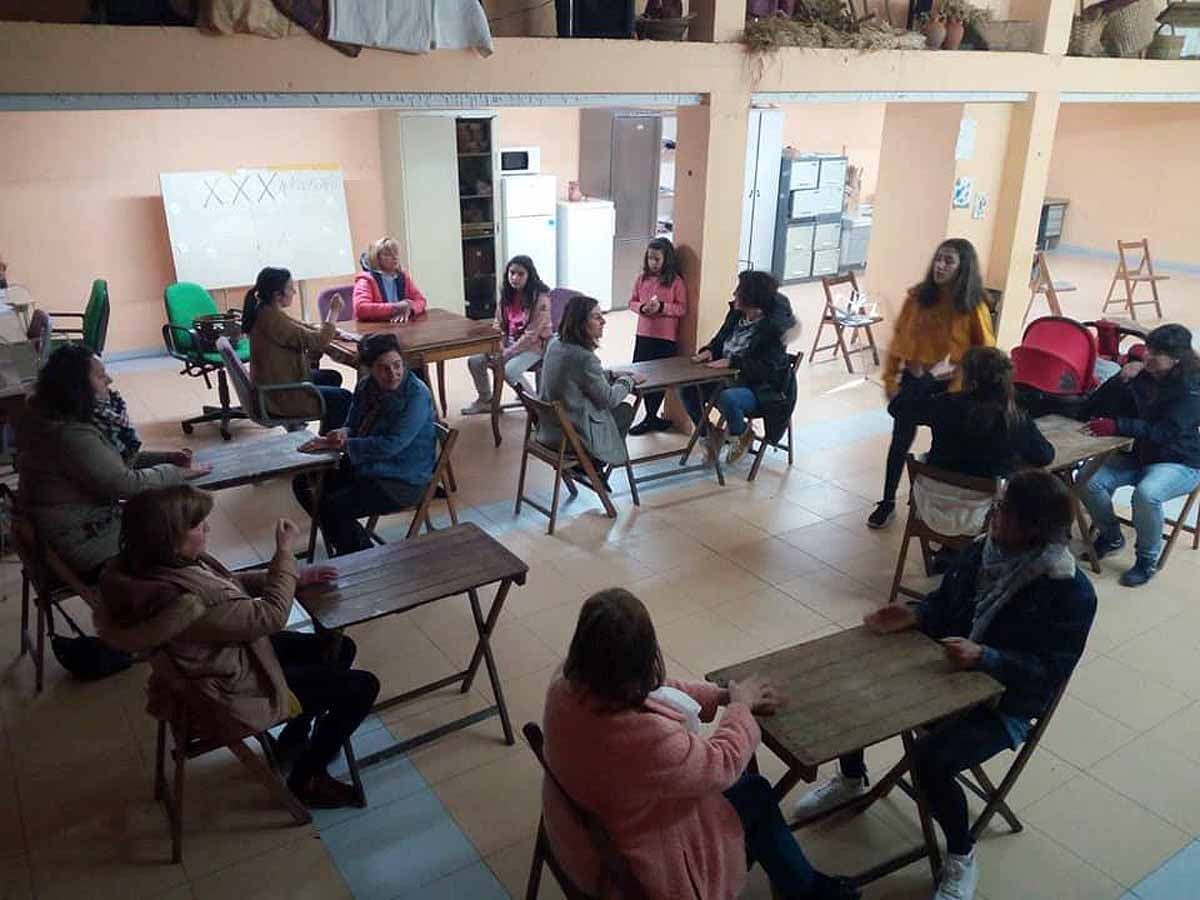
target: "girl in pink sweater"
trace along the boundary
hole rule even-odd
[[[687,310],[686,286],[679,272],[675,250],[670,239],[659,237],[649,242],[645,253],[643,271],[635,283],[629,306],[638,316],[635,345],[633,355],[633,362],[670,358],[676,355],[679,324]],[[667,431],[673,426],[670,420],[658,416],[663,399],[663,392],[644,396],[645,418],[630,429],[629,434],[637,436],[655,431]]]
[[[755,715],[771,715],[779,701],[768,681],[753,676],[722,689],[715,684],[668,681],[652,622],[644,605],[627,590],[612,588],[595,593],[583,605],[563,669],[549,687],[544,714],[545,754],[549,770],[574,801],[600,820],[647,900],[733,900],[745,885],[748,863],[762,864],[777,894],[787,900],[854,900],[860,893],[845,879],[826,876],[811,867],[784,820],[770,786],[762,776],[745,772],[761,737]],[[570,879],[588,895],[625,898],[636,892],[610,882],[611,891],[600,892],[601,861],[593,840],[553,782],[543,784],[543,817],[547,837]],[[725,708],[719,724],[709,735],[701,734],[700,723],[715,720],[720,706]]]

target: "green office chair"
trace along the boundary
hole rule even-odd
[[[230,405],[230,393],[223,362],[219,353],[205,350],[194,328],[194,322],[198,317],[219,314],[218,307],[209,293],[201,285],[185,282],[177,282],[164,289],[164,301],[168,322],[163,327],[163,338],[169,355],[184,363],[180,374],[204,378],[207,387],[211,389],[210,373],[216,373],[220,403],[219,407],[203,405],[202,414],[180,422],[185,434],[191,434],[195,424],[215,421],[220,423],[220,433],[225,440],[230,440],[229,422],[236,419],[244,419],[248,417],[241,407]],[[247,363],[250,357],[249,340],[243,336],[238,342],[236,350],[239,359]]]
[[[63,344],[74,341],[81,342],[92,350],[97,356],[101,356],[105,345],[110,312],[110,304],[106,279],[95,279],[92,284],[89,300],[83,313],[49,312],[52,321],[60,321],[64,319],[80,319],[79,327],[54,327],[51,331],[52,349]]]

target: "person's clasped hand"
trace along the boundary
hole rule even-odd
[[[704,349],[690,357],[690,361],[695,364],[706,363],[712,360],[712,352],[708,349]]]
[[[949,637],[941,640],[942,647],[947,657],[955,667],[962,670],[973,669],[978,665],[983,653],[983,647],[973,641],[959,637]]]
[[[1116,421],[1111,418],[1093,418],[1086,423],[1085,429],[1090,435],[1101,437],[1109,437],[1117,435],[1117,428]]]
[[[406,300],[392,304],[392,313],[391,322],[399,324],[406,324],[411,316],[412,310],[411,304]]]
[[[730,368],[731,363],[729,358],[723,358],[707,362],[707,367],[715,369],[725,369]]]
[[[1129,381],[1133,379],[1143,371],[1144,367],[1144,363],[1140,361],[1132,361],[1125,364],[1121,369],[1119,375],[1122,381]]]
[[[730,681],[728,687],[730,703],[739,702],[749,706],[754,715],[768,716],[774,714],[783,703],[783,699],[769,680],[760,676],[750,676],[740,681]]]
[[[275,541],[277,550],[286,553],[291,553],[300,537],[300,532],[298,526],[288,519],[282,518],[277,521],[275,528]]]
[[[337,577],[337,571],[335,567],[330,565],[313,565],[304,567],[299,571],[298,585],[302,587],[334,581]]]

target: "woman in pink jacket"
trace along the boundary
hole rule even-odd
[[[767,780],[745,772],[761,737],[754,715],[770,715],[778,704],[771,685],[754,677],[722,689],[713,684],[667,681],[653,625],[643,604],[626,590],[608,588],[585,601],[563,670],[549,687],[544,716],[546,764],[573,800],[600,819],[649,900],[732,900],[744,886],[748,864],[760,862],[781,897],[850,900],[860,895],[847,879],[827,877],[810,866],[783,819]],[[552,783],[543,786],[543,812],[548,838],[571,878],[587,893],[597,892],[601,865],[589,837]],[[708,738],[699,735],[699,722],[713,720],[719,706],[727,707],[720,724]]]
[[[410,317],[424,314],[427,304],[426,299],[409,274],[399,266],[399,245],[393,238],[383,237],[370,246],[360,260],[363,270],[355,276],[352,298],[355,318],[359,321],[379,321],[405,323]]]

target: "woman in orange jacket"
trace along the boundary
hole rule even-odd
[[[977,252],[969,241],[955,238],[944,241],[936,250],[923,282],[910,289],[902,307],[884,363],[883,380],[889,401],[905,390],[929,390],[931,380],[940,382],[940,389],[957,386],[959,362],[971,346],[995,346],[990,310],[986,302]],[[873,529],[885,528],[895,516],[895,499],[907,455],[915,438],[917,423],[910,415],[894,414],[893,432],[887,458],[883,496],[866,523]]]

